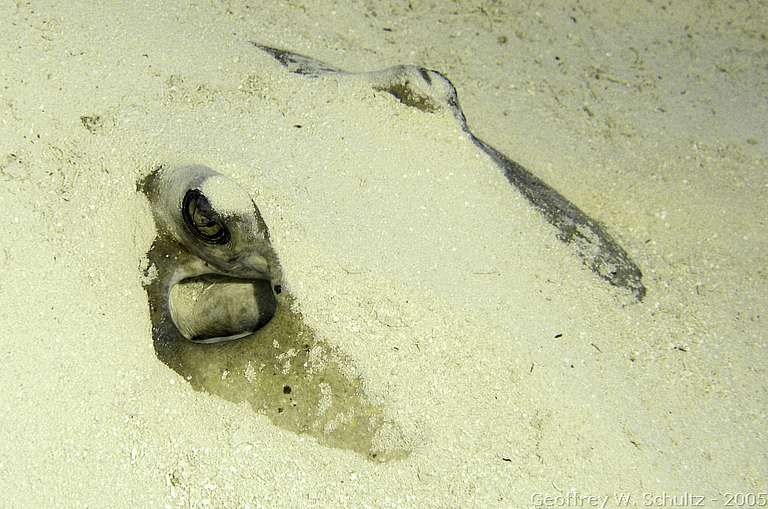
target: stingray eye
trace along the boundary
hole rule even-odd
[[[230,234],[220,217],[212,208],[206,197],[199,190],[193,189],[186,192],[182,206],[182,214],[187,228],[197,237],[208,243],[215,244],[226,244],[230,239]]]

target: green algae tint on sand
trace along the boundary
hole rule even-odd
[[[382,408],[369,401],[363,390],[360,379],[348,373],[349,360],[327,343],[318,339],[310,328],[304,323],[300,313],[293,311],[289,304],[279,307],[275,317],[264,327],[252,335],[236,341],[210,345],[181,341],[155,344],[158,358],[190,383],[192,387],[235,403],[246,402],[258,413],[266,415],[275,425],[293,432],[314,437],[325,446],[351,450],[378,462],[404,458],[409,454],[396,424],[385,416]]]

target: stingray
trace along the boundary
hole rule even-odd
[[[145,286],[149,302],[155,351],[159,359],[185,378],[193,387],[235,402],[248,402],[256,412],[265,414],[276,424],[293,432],[311,435],[324,445],[349,449],[376,460],[398,459],[408,453],[407,440],[381,406],[371,403],[360,379],[349,374],[351,363],[345,355],[323,340],[306,324],[283,277],[280,259],[271,243],[269,229],[252,198],[232,180],[209,167],[199,165],[179,166],[160,165],[139,183],[139,189],[148,197],[158,234],[148,253],[149,266]],[[536,176],[475,136],[468,126],[452,83],[438,72],[414,66],[397,66],[374,72],[350,73],[297,53],[254,44],[292,72],[310,79],[330,74],[348,79],[363,80],[374,89],[389,93],[406,106],[428,113],[449,110],[476,148],[491,159],[507,179],[554,228],[559,239],[573,247],[586,266],[611,285],[627,290],[640,302],[645,294],[641,271],[605,228]]]

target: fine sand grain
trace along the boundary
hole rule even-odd
[[[17,2],[0,4],[0,323],[3,329],[0,409],[0,505],[12,507],[585,507],[595,500],[615,508],[624,493],[640,506],[688,505],[726,506],[732,493],[765,498],[768,461],[765,355],[768,81],[767,10],[747,3],[584,4],[476,2],[366,2],[343,8],[330,3],[168,2],[159,3]],[[344,360],[343,370],[393,426],[374,439],[381,450],[407,451],[384,463],[275,425],[269,416],[194,388],[155,357],[144,282],[148,251],[155,236],[151,211],[135,183],[158,164],[205,164],[232,178],[253,196],[270,228],[290,292],[307,327]],[[463,134],[450,113],[416,111],[360,82],[329,76],[314,80],[290,74],[250,41],[304,53],[354,72],[410,62],[443,72],[454,82],[469,123],[479,136],[540,177],[609,229],[642,268],[648,293],[642,304],[598,279]],[[318,413],[328,408],[333,395],[324,393]]]

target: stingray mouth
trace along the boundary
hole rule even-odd
[[[173,285],[169,292],[169,308],[171,317],[180,334],[190,341],[201,343],[216,343],[238,339],[253,333],[268,323],[275,313],[277,302],[269,281],[244,279],[216,274],[209,274],[184,279]]]

